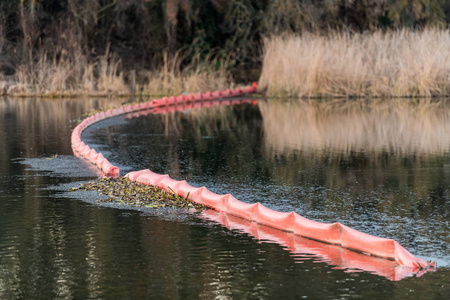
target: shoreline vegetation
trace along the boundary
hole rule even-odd
[[[446,97],[450,95],[450,30],[429,29],[416,31],[404,30],[383,32],[379,31],[363,34],[344,32],[333,32],[327,35],[316,35],[312,34],[275,36],[265,39],[262,57],[262,69],[258,81],[260,93],[273,97],[317,98],[418,97]],[[145,78],[137,81],[135,70],[121,71],[121,59],[108,51],[91,62],[81,53],[66,55],[58,59],[49,60],[47,54],[42,54],[32,66],[22,65],[17,68],[16,75],[10,77],[8,81],[0,81],[0,94],[15,96],[33,96],[50,97],[86,95],[91,96],[154,96],[220,90],[246,85],[236,83],[229,69],[230,61],[216,58],[211,55],[203,60],[198,56],[187,65],[181,67],[184,59],[179,55],[169,61],[167,54],[163,54],[163,66],[155,71],[141,70],[139,76]]]
[[[229,1],[161,0],[143,1],[51,0],[47,1],[27,0],[13,0],[0,2],[0,95],[58,97],[83,95],[90,96],[159,96],[216,90],[245,86],[254,81],[259,81],[260,92],[272,96],[311,98],[358,97],[419,97],[448,96],[450,92],[449,32],[450,4],[435,0],[394,1],[382,0],[348,1],[246,0]]]
[[[215,58],[211,58],[204,61],[194,61],[181,69],[177,57],[171,63],[165,59],[162,67],[156,71],[141,70],[139,75],[141,79],[139,83],[137,79],[136,70],[120,71],[121,59],[107,53],[91,62],[81,54],[58,59],[48,60],[46,54],[39,58],[34,66],[24,65],[19,66],[15,76],[11,76],[6,80],[0,81],[0,95],[4,95],[20,97],[66,97],[87,96],[104,97],[151,96],[164,96],[182,93],[186,91],[195,92],[205,92],[209,90],[223,90],[237,86],[232,80],[224,65],[226,62]]]

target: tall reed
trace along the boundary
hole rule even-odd
[[[427,29],[422,31],[404,30],[384,32],[379,31],[363,34],[356,34],[345,32],[334,33],[325,36],[309,34],[285,36],[274,36],[265,40],[262,72],[259,82],[260,89],[266,89],[269,95],[285,95],[302,97],[333,96],[427,96],[450,95],[450,30]]]

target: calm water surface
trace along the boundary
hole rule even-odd
[[[98,175],[95,170],[72,156],[70,145],[70,132],[84,112],[108,106],[113,100],[65,100],[1,99],[0,105],[0,299],[135,299],[139,298],[170,299],[302,298],[323,299],[349,298],[446,299],[450,298],[450,152],[450,106],[444,101],[307,102],[284,102],[260,101],[257,105],[247,104],[217,107],[162,115],[151,114],[133,118],[120,117],[91,126],[82,138],[120,167],[123,172],[148,168],[198,186],[205,186],[218,193],[230,193],[244,202],[258,202],[277,210],[294,211],[308,218],[325,222],[338,221],[364,232],[394,239],[416,256],[437,261],[438,269],[434,272],[393,281],[372,272],[360,272],[334,264],[317,254],[324,249],[316,244],[296,255],[283,244],[258,239],[235,219],[221,224],[204,215],[198,216],[178,211],[137,211],[97,205],[93,194],[67,192],[68,188]]]

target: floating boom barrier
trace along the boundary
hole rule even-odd
[[[294,212],[280,212],[270,209],[259,203],[250,204],[239,201],[230,194],[224,195],[215,194],[204,187],[197,188],[190,185],[185,181],[179,181],[172,179],[167,175],[156,174],[148,169],[144,170],[131,172],[125,175],[130,180],[145,184],[156,186],[169,192],[173,192],[192,201],[209,207],[213,209],[248,221],[257,223],[281,231],[288,232],[301,237],[337,246],[363,254],[393,261],[399,266],[407,268],[410,273],[420,274],[435,269],[435,264],[416,257],[392,239],[381,238],[363,233],[339,223],[323,223],[307,219]],[[72,132],[71,141],[74,154],[91,162],[107,176],[117,177],[120,173],[119,168],[110,163],[102,154],[91,148],[81,140],[81,134],[88,126],[108,118],[126,114],[126,118],[131,118],[151,113],[155,114],[179,111],[212,106],[237,104],[246,102],[255,103],[251,100],[235,100],[230,98],[243,96],[257,92],[257,84],[253,82],[253,85],[244,89],[239,89],[182,95],[175,97],[166,97],[143,103],[125,106],[98,113],[83,120]],[[219,102],[213,100],[222,99],[227,98]]]

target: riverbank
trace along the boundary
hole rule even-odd
[[[335,32],[327,34],[278,35],[265,39],[262,57],[262,69],[237,70],[239,66],[229,59],[220,58],[211,54],[205,57],[196,56],[187,58],[186,54],[179,53],[173,58],[163,53],[161,66],[152,70],[144,69],[132,69],[122,63],[122,58],[107,51],[102,55],[94,59],[90,58],[79,49],[69,55],[50,58],[50,53],[41,53],[36,60],[18,66],[12,76],[0,78],[0,95],[52,97],[66,97],[82,95],[95,96],[149,96],[153,97],[219,90],[231,89],[248,83],[236,80],[232,75],[238,73],[252,73],[251,77],[259,77],[259,93],[273,97],[318,98],[420,97],[445,97],[450,95],[450,34],[449,30],[428,29],[420,31],[403,30],[366,33]]]
[[[439,81],[447,75],[433,76],[443,68],[445,74],[446,64],[434,56],[446,56],[448,35],[450,20],[450,11],[446,3],[429,4],[426,0],[410,1],[293,1],[214,1],[206,3],[193,1],[108,1],[86,0],[81,2],[64,0],[58,1],[15,0],[0,2],[0,95],[23,96],[65,97],[78,95],[105,96],[149,96],[153,97],[236,88],[238,84],[246,86],[260,79],[260,85],[271,95],[303,97],[430,96],[449,94],[446,84]],[[302,48],[291,46],[297,38]]]

